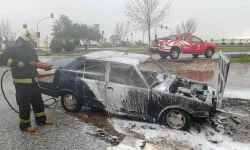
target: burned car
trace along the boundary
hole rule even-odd
[[[166,73],[151,57],[147,55],[126,53],[122,52],[103,51],[92,53],[76,58],[63,68],[57,69],[53,75],[40,78],[39,83],[42,93],[55,97],[61,97],[61,103],[64,109],[68,111],[75,112],[79,111],[82,106],[88,106],[94,108],[102,109],[111,113],[116,114],[139,118],[153,122],[162,122],[174,129],[188,129],[192,122],[193,118],[206,118],[213,114],[223,95],[229,67],[229,62],[227,58],[221,54],[220,61],[220,66],[221,70],[219,76],[219,88],[216,90],[208,84],[188,79]]]

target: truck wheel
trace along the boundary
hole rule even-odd
[[[180,52],[179,48],[175,47],[174,49],[173,47],[170,51],[170,58],[173,59],[178,59]]]
[[[164,59],[168,57],[169,54],[165,52],[161,52],[159,53],[160,57]]]
[[[167,110],[164,114],[162,120],[163,118],[163,123],[164,123],[170,127],[171,128],[179,130],[185,130],[183,129],[188,130],[191,126],[192,122],[192,118],[191,118],[190,114],[189,114],[186,112],[180,109],[171,109]]]
[[[78,103],[76,96],[70,93],[65,93],[61,95],[61,104],[63,108],[67,111],[72,112],[78,112],[82,107],[82,105]]]
[[[213,48],[207,48],[207,49],[205,53],[205,57],[207,58],[211,58],[213,56],[214,52]]]
[[[192,54],[193,56],[193,58],[198,58],[199,55],[197,54]]]

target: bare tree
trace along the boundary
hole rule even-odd
[[[117,38],[120,42],[122,39],[123,25],[123,23],[120,24],[118,21],[117,23],[114,30],[114,34]]]
[[[130,30],[130,24],[128,20],[126,24],[124,27],[124,22],[117,22],[116,26],[115,27],[113,37],[117,37],[115,38],[119,41],[124,41],[124,40],[126,36],[129,32]]]
[[[183,32],[179,25],[177,25],[175,30],[175,34],[181,34]]]
[[[189,18],[188,20],[183,22],[179,25],[176,26],[176,34],[186,33],[190,33],[192,34],[196,32],[197,28],[197,23],[195,18]]]
[[[150,32],[151,28],[159,23],[165,19],[169,12],[170,3],[165,4],[160,10],[159,5],[159,0],[128,0],[126,7],[127,13],[126,11],[127,16],[130,20],[130,22],[134,23],[135,26],[140,28],[143,30],[147,30],[148,32],[149,44],[150,42]]]
[[[6,42],[11,40],[15,40],[16,36],[16,32],[15,34],[12,29],[12,25],[10,21],[7,19],[4,20],[3,18],[0,23],[0,36],[3,37]]]
[[[124,29],[122,41],[123,39],[123,42],[126,36],[130,31],[130,22],[128,20]]]

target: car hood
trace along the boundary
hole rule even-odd
[[[211,42],[206,42],[207,45],[217,46],[213,43]]]

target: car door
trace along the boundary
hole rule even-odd
[[[105,108],[106,106],[106,62],[101,62],[89,60],[85,60],[84,63],[84,67],[79,70],[78,69],[77,78],[78,76],[77,85],[77,92],[83,100],[85,105],[87,105],[95,107]]]
[[[191,36],[190,44],[191,44],[192,49],[191,53],[204,53],[204,44],[202,40],[197,37],[193,36]]]
[[[180,37],[180,41],[179,41],[181,44],[182,53],[190,53],[192,49],[192,47],[189,42],[190,42],[190,36],[188,35],[181,35]]]
[[[108,77],[109,77],[107,85],[107,106],[108,110],[125,113],[139,115],[145,115],[147,114],[147,110],[148,94],[149,92],[145,83],[143,80],[141,75],[137,72],[133,66],[129,65],[118,64],[110,63],[109,66],[109,73]]]
[[[230,65],[230,59],[226,56],[220,52],[219,57],[219,66],[218,81],[217,98],[217,108],[220,108],[221,106],[221,102],[222,102],[225,89],[228,76]]]

